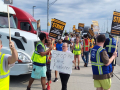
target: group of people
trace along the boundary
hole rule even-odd
[[[116,65],[115,61],[112,61],[117,57],[116,46],[116,41],[111,34],[110,36],[111,37],[106,39],[105,35],[99,35],[95,37],[97,38],[89,38],[87,34],[85,35],[84,35],[81,39],[79,35],[75,35],[71,34],[71,37],[66,33],[64,38],[59,38],[61,39],[57,40],[50,38],[47,39],[45,33],[40,33],[39,38],[40,40],[37,44],[34,52],[31,58],[31,59],[33,62],[33,69],[31,74],[31,78],[29,80],[28,87],[27,85],[27,90],[31,90],[31,86],[34,80],[37,79],[41,79],[42,89],[45,90],[50,90],[50,84],[52,83],[51,78],[51,71],[50,67],[52,55],[52,50],[56,50],[74,54],[74,58],[73,62],[75,66],[74,70],[75,69],[81,70],[80,69],[80,56],[81,56],[84,62],[84,67],[87,67],[90,60],[92,66],[93,76],[94,81],[94,85],[97,89],[98,90],[110,90],[111,84],[111,78],[113,75],[114,66]],[[0,90],[9,90],[9,65],[10,65],[14,64],[17,60],[18,59],[18,55],[16,50],[14,46],[14,43],[10,41],[10,48],[12,52],[12,53],[11,57],[10,55],[0,53]],[[59,72],[59,75],[61,80],[62,88],[61,90],[67,90],[67,83],[69,79],[70,75],[70,74]],[[55,71],[55,80],[52,81],[55,82],[58,80],[58,71]],[[2,41],[0,41],[0,51],[2,48]],[[47,83],[46,80],[46,76],[47,78]],[[46,87],[47,84],[47,89]],[[90,55],[90,59],[89,57]],[[77,65],[76,63],[77,61]]]

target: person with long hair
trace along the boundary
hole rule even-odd
[[[74,57],[75,63],[74,61],[75,66],[75,70],[76,69],[80,70],[80,58],[82,47],[81,43],[79,41],[81,40],[78,38],[76,38],[76,40],[74,44],[73,45],[73,51]],[[76,60],[78,57],[78,66],[76,68]]]

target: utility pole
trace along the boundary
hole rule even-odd
[[[107,33],[108,31],[108,18],[107,20]]]
[[[51,6],[58,0],[56,0],[50,4],[49,5],[49,0],[47,0],[47,31],[48,33],[49,26],[48,22],[49,24],[49,10],[50,6]]]
[[[33,18],[34,16],[34,7],[35,7],[37,6],[33,6]]]

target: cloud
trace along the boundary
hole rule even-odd
[[[107,30],[107,20],[108,22],[108,27],[109,31],[111,29],[111,25],[112,21],[113,12],[115,9],[119,11],[119,7],[120,3],[119,0],[57,0],[49,9],[49,23],[51,20],[51,18],[56,18],[58,19],[66,22],[66,27],[64,28],[68,31],[69,31],[71,27],[71,32],[72,30],[73,25],[76,25],[76,29],[78,27],[78,23],[85,23],[85,26],[91,26],[92,22],[92,20],[97,20],[99,23],[100,29],[104,30],[103,31]],[[42,29],[46,29],[47,27],[47,0],[14,0],[14,4],[13,5],[24,10],[32,15],[33,14],[33,10],[32,7],[35,6],[37,6],[34,9],[34,16],[36,20],[39,19],[41,20],[41,25]],[[49,0],[50,2],[51,3],[56,0]],[[104,28],[105,26],[105,30]]]

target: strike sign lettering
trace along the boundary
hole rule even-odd
[[[52,23],[51,28],[49,33],[49,37],[51,37],[57,39],[61,37],[65,27],[66,23],[57,19],[53,18],[55,19],[52,19]]]
[[[114,11],[113,13],[113,17],[111,30],[111,34],[113,35],[120,36],[120,12],[118,12]]]

